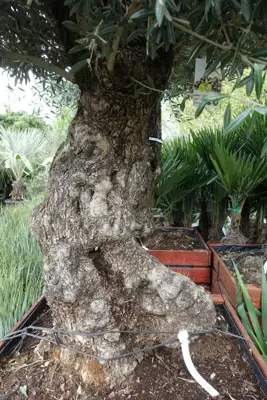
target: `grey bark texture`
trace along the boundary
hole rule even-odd
[[[134,96],[135,89],[141,88],[131,79],[143,81],[150,75],[158,89],[165,89],[171,68],[168,61],[144,62],[143,52],[123,49],[118,53],[116,71],[111,78],[104,68],[98,68],[98,72],[89,78],[85,75],[80,77],[81,96],[77,114],[70,127],[68,138],[58,151],[51,168],[49,189],[45,201],[38,207],[33,222],[32,228],[42,248],[45,276],[45,294],[53,314],[54,325],[62,329],[86,331],[101,331],[139,329],[151,329],[177,332],[181,329],[195,330],[210,328],[215,322],[214,306],[202,287],[198,287],[186,277],[172,272],[147,253],[135,240],[135,235],[143,236],[153,231],[151,207],[155,186],[160,175],[160,145],[150,141],[149,137],[160,137],[160,92],[153,91],[148,95]],[[117,334],[104,334],[94,339],[79,337],[68,337],[63,342],[78,348],[107,358],[147,345],[174,337],[166,334],[148,336]],[[80,370],[85,379],[95,382],[113,384],[121,381],[134,370],[140,358],[129,357],[115,362],[97,363],[62,350],[61,359],[67,361]]]

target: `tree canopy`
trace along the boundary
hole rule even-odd
[[[231,75],[242,72],[246,66],[253,69],[255,63],[265,66],[267,51],[265,45],[267,30],[267,11],[264,0],[127,0],[123,1],[91,0],[44,0],[40,2],[36,0],[0,0],[0,34],[1,40],[0,49],[1,65],[15,75],[18,80],[29,80],[29,70],[38,76],[59,76],[75,82],[77,72],[83,68],[93,69],[104,63],[111,73],[114,69],[117,53],[125,46],[142,46],[145,50],[146,56],[155,59],[160,54],[162,49],[168,51],[170,47],[176,50],[180,49],[188,61],[204,51],[208,59],[208,71],[212,71],[220,63],[224,74]]]

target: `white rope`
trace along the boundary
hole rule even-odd
[[[200,386],[202,386],[211,397],[215,397],[219,396],[219,393],[201,376],[196,369],[192,361],[190,354],[189,347],[188,332],[185,330],[178,332],[178,338],[181,344],[183,358],[186,366],[188,370],[192,376]]]

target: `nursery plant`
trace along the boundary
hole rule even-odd
[[[260,242],[263,230],[266,213],[267,185],[265,156],[263,150],[267,136],[266,125],[266,116],[255,113],[240,127],[230,132],[225,132],[221,127],[203,128],[190,132],[190,136],[166,140],[163,145],[162,154],[163,171],[156,193],[157,204],[168,217],[169,221],[179,225],[192,225],[192,216],[196,213],[200,213],[200,222],[204,230],[210,232],[205,236],[216,241],[221,240],[223,233],[222,229],[228,215],[231,215],[232,223],[228,239],[232,244],[249,240],[253,242]],[[175,175],[175,165],[183,169],[183,173]],[[251,130],[252,120],[255,127]],[[188,183],[191,190],[188,195]]]
[[[162,172],[159,184],[156,189],[155,198],[155,206],[161,209],[169,223],[174,223],[179,211],[183,210],[183,222],[185,226],[190,226],[189,218],[191,220],[193,212],[193,207],[194,193],[204,185],[208,183],[211,179],[211,175],[207,169],[205,164],[194,149],[191,142],[182,137],[172,139],[164,142],[162,150]]]
[[[236,278],[237,311],[241,319],[244,326],[255,345],[261,354],[267,364],[267,291],[266,270],[264,264],[262,267],[262,305],[261,312],[256,309],[252,303],[245,284],[242,277],[237,265],[234,263]],[[261,317],[261,324],[259,321],[259,317]]]
[[[40,202],[40,199],[36,199],[30,202],[27,201],[15,207],[5,207],[1,209],[0,220],[0,324],[0,341],[18,321],[34,302],[41,296],[43,287],[43,272],[41,251],[36,241],[30,233],[30,221],[34,207]]]
[[[260,184],[267,178],[267,165],[265,160],[259,161],[258,157],[246,153],[242,150],[238,152],[228,150],[217,144],[210,156],[212,162],[219,177],[219,181],[226,190],[231,200],[231,226],[229,235],[229,239],[232,244],[237,243],[241,243],[247,240],[242,238],[242,234],[240,230],[241,214],[244,203],[247,198],[253,191]]]
[[[19,131],[15,131],[11,129],[1,128],[0,126],[0,161],[2,162],[2,166],[10,175],[13,181],[12,200],[23,200],[23,183],[22,179],[24,175],[32,173],[34,169],[38,167],[43,157],[46,142],[43,134],[37,131],[31,130]]]

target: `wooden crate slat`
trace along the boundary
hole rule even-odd
[[[175,272],[179,273],[186,276],[192,280],[196,283],[201,283],[206,284],[210,283],[210,276],[211,272],[209,267],[203,268],[187,268],[171,267],[170,269]]]
[[[204,267],[210,264],[210,257],[209,253],[205,250],[183,251],[159,250],[148,250],[149,253],[155,257],[162,263],[166,265],[183,265],[199,267]]]

